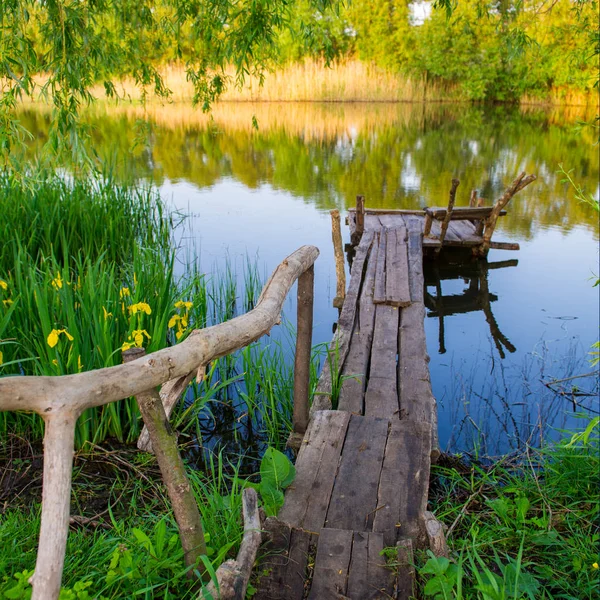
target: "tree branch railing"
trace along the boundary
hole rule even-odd
[[[0,411],[34,411],[45,421],[43,482],[41,525],[36,566],[31,581],[33,587],[32,600],[55,600],[59,597],[69,524],[71,483],[76,420],[85,409],[104,405],[130,397],[152,392],[157,397],[156,388],[163,384],[172,393],[160,396],[161,401],[179,389],[178,398],[195,372],[203,373],[207,364],[244,347],[259,339],[279,323],[284,301],[294,283],[298,280],[298,333],[296,345],[293,434],[303,434],[308,421],[309,407],[309,373],[312,321],[314,263],[320,251],[314,246],[303,246],[285,259],[275,270],[267,282],[254,309],[245,314],[220,324],[193,332],[181,343],[117,366],[66,376],[15,376],[0,378]]]

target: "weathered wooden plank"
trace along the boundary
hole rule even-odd
[[[400,311],[395,307],[381,304],[376,306],[375,313],[375,320],[369,378],[365,395],[365,415],[374,417],[387,418],[393,417],[398,418],[399,412],[397,381],[397,361],[398,353],[399,317]]]
[[[361,242],[357,249],[352,266],[350,282],[336,332],[328,350],[331,357],[325,360],[311,407],[311,414],[318,410],[331,409],[332,374],[331,366],[341,369],[349,349],[351,334],[354,326],[358,300],[360,293],[365,267],[373,239],[373,231],[366,231],[361,238]],[[338,377],[337,372],[333,376]]]
[[[472,244],[481,243],[483,237],[475,235],[475,229],[470,221],[455,221],[450,223],[448,231],[450,231],[457,235],[457,236],[463,244]]]
[[[311,541],[311,533],[303,530],[294,528],[292,529],[290,543],[288,553],[288,563],[285,575],[284,588],[289,592],[285,599],[292,600],[302,600],[304,597],[304,588],[307,577],[310,541]]]
[[[256,599],[261,600],[284,600],[292,592],[287,588],[286,581],[287,569],[289,561],[288,554],[291,536],[291,527],[275,518],[269,518],[265,521],[264,528],[266,541],[260,552],[260,572],[266,574],[260,577]]]
[[[360,296],[356,322],[350,338],[350,347],[341,370],[342,380],[340,384],[339,396],[337,409],[362,415],[364,409],[363,402],[367,379],[367,373],[370,359],[375,317],[375,307],[373,300],[378,251],[378,241],[374,239],[367,265]]]
[[[286,492],[284,505],[279,514],[279,519],[287,524],[314,532],[323,526],[338,467],[340,456],[349,422],[350,414],[339,411],[318,411],[313,415],[296,461],[296,479]]]
[[[428,490],[430,466],[431,427],[426,423],[405,420],[392,422],[387,441],[378,490],[377,511],[374,516],[373,531],[383,534],[385,546],[394,546],[399,536],[414,540],[420,548],[426,540],[422,525],[423,514],[427,508]]]
[[[379,242],[378,251],[376,257],[375,286],[373,300],[375,304],[386,303],[386,256],[387,234],[388,230],[383,227],[379,235]]]
[[[406,229],[403,227],[395,230],[388,230],[388,236],[386,262],[386,303],[396,307],[401,307],[408,306],[411,301],[408,276],[408,262],[406,238]]]
[[[494,207],[454,207],[451,216],[451,220],[460,220],[483,219],[489,217]],[[435,219],[440,220],[444,219],[447,214],[447,208],[429,208],[429,207],[424,210],[425,214],[430,215]],[[508,213],[505,210],[500,213],[500,216],[504,216]]]
[[[415,591],[415,583],[414,556],[412,541],[408,539],[400,539],[397,545],[397,555],[398,559],[396,597],[399,600],[407,600],[414,597]]]
[[[361,531],[370,531],[377,504],[377,492],[380,473],[382,466],[389,420],[352,415],[348,429],[336,481],[331,496],[330,504],[326,519],[326,527]]]
[[[328,528],[320,531],[313,578],[309,595],[309,600],[332,600],[346,597],[348,571],[351,556],[353,531]]]
[[[380,555],[384,547],[383,535],[370,532],[354,532],[352,548],[352,555],[349,569],[347,589],[347,597],[353,600],[377,600],[393,597],[394,587],[394,573],[386,565],[386,558]]]

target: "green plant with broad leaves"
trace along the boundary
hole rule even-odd
[[[284,500],[284,490],[294,481],[296,473],[294,466],[286,455],[270,446],[265,452],[261,461],[260,468],[260,483],[246,482],[246,485],[253,488],[260,494],[264,510],[267,516],[276,516],[279,510],[283,506]]]

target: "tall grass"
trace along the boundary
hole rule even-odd
[[[468,463],[447,458],[433,469],[433,484],[430,491],[430,504],[439,519],[448,526],[447,535],[451,550],[450,561],[431,557],[421,569],[424,597],[501,599],[509,598],[594,598],[600,582],[598,551],[600,508],[597,490],[600,467],[598,419],[589,421],[584,433],[568,436],[560,442],[537,449],[527,447],[522,454],[505,457],[494,464]]]
[[[0,250],[0,375],[64,375],[120,364],[122,350],[131,346],[143,346],[149,353],[179,342],[193,330],[227,320],[254,307],[262,284],[256,261],[247,260],[241,280],[231,262],[204,274],[193,256],[188,259],[180,276],[174,276],[175,249],[171,247],[175,218],[169,215],[154,192],[134,187],[119,186],[111,182],[67,181],[54,177],[26,185],[6,177],[0,181],[0,190],[7,208],[0,215],[0,228],[10,241]],[[185,407],[178,413],[177,425],[203,439],[200,422],[218,422],[231,432],[236,452],[245,453],[248,436],[281,448],[290,428],[292,377],[284,348],[274,343],[261,343],[215,362],[205,380],[190,389]],[[98,443],[108,437],[124,442],[134,441],[143,425],[134,398],[86,411],[77,423],[76,442],[79,447],[87,442]],[[0,413],[0,433],[24,433],[34,440],[43,436],[42,422],[35,414]],[[224,431],[213,431],[214,437],[219,439]],[[199,418],[201,408],[207,413]]]

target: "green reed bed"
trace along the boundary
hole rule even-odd
[[[494,462],[465,464],[459,460],[444,459],[439,466],[434,467],[430,503],[438,518],[448,526],[447,536],[450,548],[450,559],[421,556],[418,561],[421,597],[437,599],[479,599],[484,600],[525,599],[590,599],[596,597],[599,584],[600,501],[598,495],[600,468],[599,422],[597,418],[592,420],[582,434],[571,434],[561,442],[540,449],[528,448],[520,456],[508,456]]]
[[[141,188],[120,186],[110,181],[68,181],[55,176],[32,180],[0,178],[0,228],[7,241],[0,250],[0,375],[65,375],[120,364],[122,350],[137,345],[151,352],[182,341],[194,329],[216,324],[253,308],[263,284],[256,261],[248,259],[239,274],[233,261],[203,274],[195,257],[175,266],[174,229],[181,216],[168,214],[157,195]],[[75,517],[67,551],[62,598],[187,598],[195,594],[186,576],[177,531],[154,458],[131,448],[143,425],[134,398],[86,411],[78,421],[71,515]],[[249,478],[257,484],[258,462],[267,447],[283,449],[291,427],[292,388],[291,335],[279,341],[263,340],[209,365],[204,379],[191,385],[172,417],[189,467],[188,472],[202,516],[213,569],[236,552],[241,536],[241,491]],[[0,489],[0,598],[27,598],[31,594],[27,579],[35,563],[41,484],[43,422],[36,414],[0,412],[0,461],[3,485]],[[283,495],[267,487],[269,494]]]

